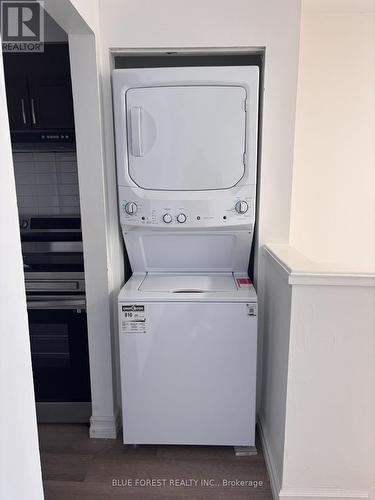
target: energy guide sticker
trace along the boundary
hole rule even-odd
[[[146,333],[146,326],[145,305],[130,304],[132,305],[123,305],[121,312],[121,326],[120,324],[121,333],[128,334],[139,334]]]

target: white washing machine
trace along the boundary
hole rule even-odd
[[[114,70],[113,85],[120,220],[133,274],[119,294],[119,326],[124,442],[130,444],[180,444],[254,446],[257,325],[257,296],[247,274],[255,217],[259,71],[257,67],[197,67]]]

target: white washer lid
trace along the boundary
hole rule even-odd
[[[147,274],[147,275],[139,287],[139,291],[156,292],[184,293],[195,292],[224,292],[238,290],[232,274],[223,274],[219,275],[215,274],[210,275],[180,274],[165,274],[161,275],[157,274]]]

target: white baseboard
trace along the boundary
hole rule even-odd
[[[281,478],[279,478],[275,468],[274,461],[268,439],[265,432],[265,428],[262,422],[261,415],[258,415],[258,427],[264,456],[267,470],[269,476],[272,494],[274,500],[279,500],[279,498],[281,487]]]
[[[282,488],[279,494],[280,500],[355,500],[362,500],[370,498],[367,490],[355,490],[327,488],[299,488],[295,489],[289,488]]]
[[[118,410],[114,416],[92,416],[90,419],[90,438],[116,439],[119,431],[121,427],[121,418],[120,413]]]

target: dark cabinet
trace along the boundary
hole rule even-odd
[[[43,143],[74,143],[74,120],[68,44],[45,44],[45,53],[31,54],[4,54],[4,65],[9,119],[12,139],[13,143],[30,143],[34,142]]]
[[[29,86],[31,113],[31,127],[38,129],[70,129],[74,128],[73,106],[72,93],[70,79],[66,77],[64,78],[33,78],[29,80]]]
[[[8,111],[10,126],[11,130],[18,129],[24,130],[29,128],[31,123],[28,88],[28,83],[26,78],[18,77],[9,77],[7,74],[6,81]]]

